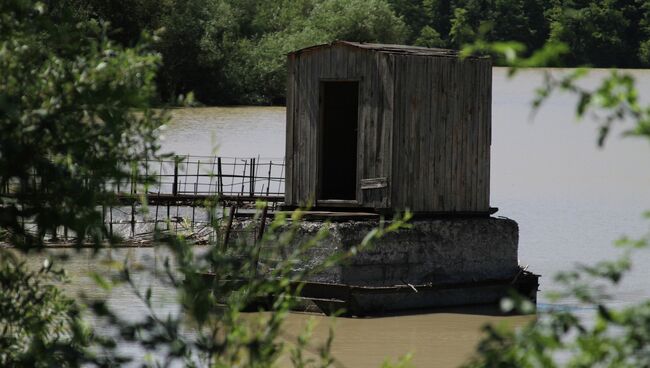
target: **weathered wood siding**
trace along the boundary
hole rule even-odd
[[[342,46],[331,47],[289,55],[289,62],[287,94],[287,141],[286,145],[287,161],[286,204],[297,206],[312,205],[317,198],[319,170],[319,126],[321,122],[320,99],[320,81],[350,80],[359,82],[359,92],[357,166],[357,199],[363,207],[386,208],[390,206],[390,189],[388,185],[382,188],[362,189],[360,184],[363,179],[389,178],[392,161],[393,98],[392,55],[384,54]]]
[[[399,55],[394,57],[395,99],[394,134],[392,192],[393,207],[397,209],[409,208],[417,212],[485,212],[489,210],[489,169],[491,109],[491,62],[485,59],[462,59],[447,57],[430,57]]]
[[[413,55],[397,52],[387,52],[341,44],[332,44],[291,53],[288,58],[287,101],[286,185],[285,204],[292,206],[304,206],[318,199],[319,164],[322,81],[359,81],[357,165],[357,198],[359,206],[380,209],[403,210],[407,208],[417,212],[489,212],[491,121],[491,63],[489,59],[461,59],[451,56]]]

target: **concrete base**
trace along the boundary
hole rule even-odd
[[[309,281],[368,286],[388,286],[408,284],[451,283],[513,278],[518,272],[518,224],[511,219],[490,217],[486,218],[414,220],[410,222],[411,228],[392,233],[374,242],[372,246],[361,251],[347,262],[312,277]],[[298,244],[312,238],[321,227],[326,226],[331,236],[311,249],[301,266],[309,268],[321,263],[327,257],[335,253],[347,250],[352,246],[359,245],[367,233],[377,226],[377,221],[351,221],[326,224],[322,222],[302,221],[296,243]]]
[[[518,265],[518,224],[507,218],[479,217],[474,218],[419,219],[410,222],[411,228],[392,233],[374,242],[372,246],[362,250],[346,262],[314,275],[305,281],[322,284],[346,285],[356,287],[426,286],[431,287],[443,286],[444,290],[395,294],[374,291],[369,295],[355,296],[356,302],[368,304],[372,310],[381,310],[384,304],[389,310],[422,308],[471,304],[494,303],[507,294],[508,285],[522,273]],[[328,257],[335,253],[345,251],[361,243],[366,234],[379,224],[374,220],[353,220],[326,224],[320,221],[302,221],[294,244],[300,244],[312,238],[322,227],[326,227],[330,235],[308,251],[305,259],[298,263],[298,268],[309,269],[321,264]],[[501,286],[494,287],[494,280]]]

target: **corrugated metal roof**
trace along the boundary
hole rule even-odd
[[[351,47],[376,51],[384,53],[429,56],[459,57],[460,51],[456,50],[437,48],[430,48],[413,46],[389,44],[367,43],[362,43],[346,41],[336,41],[326,44],[315,45],[291,52],[290,54],[299,54],[305,52],[318,50],[318,49],[341,45]]]

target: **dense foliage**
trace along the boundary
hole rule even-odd
[[[104,188],[108,183],[126,180],[131,173],[129,164],[155,153],[157,149],[156,130],[166,119],[148,106],[155,93],[154,76],[160,58],[144,45],[126,49],[110,40],[103,25],[95,21],[75,22],[65,11],[55,12],[41,4],[30,1],[9,0],[0,3],[0,155],[0,227],[15,245],[37,245],[46,234],[54,234],[57,227],[66,226],[82,239],[87,235],[102,237],[103,222],[95,207],[110,200]],[[24,225],[27,221],[36,225],[38,237],[30,237]]]
[[[158,82],[163,100],[170,101],[177,95],[193,91],[199,101],[209,104],[257,103],[282,102],[285,88],[285,56],[289,51],[338,39],[400,43],[406,41],[406,26],[385,0],[291,0],[273,1],[251,0],[177,0],[162,2],[149,0],[127,1],[77,0],[76,9],[80,17],[95,16],[109,21],[112,25],[111,37],[124,44],[132,44],[139,39],[141,31],[164,29],[156,48],[162,54],[163,64],[159,74]]]
[[[98,205],[112,201],[105,188],[107,183],[123,181],[130,177],[131,163],[154,154],[157,149],[155,130],[165,121],[164,116],[150,108],[150,100],[155,94],[154,79],[159,57],[143,44],[127,49],[108,39],[105,26],[95,21],[76,22],[63,8],[58,10],[30,0],[8,0],[0,2],[0,160],[0,237],[23,252],[38,251],[46,237],[55,237],[59,227],[67,227],[79,243],[91,239],[97,244],[107,235]],[[64,280],[64,271],[53,269],[49,261],[39,270],[28,269],[14,250],[0,248],[0,365],[8,367],[76,366],[93,363],[100,365],[120,363],[109,355],[99,356],[95,354],[113,346],[112,342],[96,337],[81,317],[81,308],[55,285]]]
[[[112,24],[110,36],[125,45],[132,45],[139,39],[142,31],[164,29],[156,49],[162,54],[163,64],[157,78],[162,100],[173,103],[175,96],[195,91],[198,101],[209,104],[283,103],[285,83],[285,54],[291,50],[339,39],[367,42],[401,43],[432,47],[458,48],[479,38],[488,42],[503,41],[518,41],[530,51],[540,48],[548,41],[566,43],[572,51],[563,56],[562,66],[589,65],[603,67],[642,67],[650,65],[650,5],[644,0],[491,0],[487,1],[467,0],[286,0],[276,1],[254,0],[173,0],[169,1],[139,0],[130,1],[74,0],[74,8],[80,17],[96,17],[107,20]]]
[[[410,32],[408,42],[429,46],[441,46],[459,48],[480,38],[489,42],[504,41],[518,41],[531,51],[542,47],[546,41],[566,43],[571,51],[564,56],[563,64],[567,66],[590,65],[600,67],[640,67],[649,65],[648,46],[650,39],[650,6],[646,1],[632,0],[551,0],[491,0],[487,1],[465,0],[389,0],[397,13],[404,16]]]

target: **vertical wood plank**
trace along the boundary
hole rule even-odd
[[[423,57],[411,57],[416,65],[414,76],[416,88],[417,109],[414,121],[415,125],[413,130],[415,135],[413,138],[416,144],[415,157],[415,163],[416,170],[413,179],[417,184],[416,191],[414,198],[414,208],[418,208],[421,211],[427,211],[429,207],[428,197],[430,193],[428,186],[428,173],[430,160],[428,154],[427,138],[430,134],[429,128],[430,124],[430,108],[431,102],[428,96],[427,83],[429,76],[427,58]]]
[[[446,116],[446,101],[444,81],[444,69],[446,66],[446,61],[441,58],[433,58],[434,71],[432,81],[433,108],[432,113],[436,126],[436,131],[434,139],[434,155],[435,159],[434,182],[437,197],[434,211],[444,211],[445,205],[444,201],[445,197],[444,184],[446,180],[445,163],[445,145],[446,137],[445,132]]]
[[[393,80],[394,96],[393,100],[394,106],[393,119],[392,142],[391,174],[390,189],[392,206],[400,210],[403,209],[403,199],[398,191],[401,185],[402,179],[402,159],[400,154],[401,146],[401,140],[403,125],[401,111],[403,103],[400,97],[402,94],[401,71],[401,60],[400,56],[392,55],[393,65]]]
[[[401,190],[404,196],[406,205],[412,210],[417,210],[413,206],[413,184],[417,184],[413,181],[414,167],[414,145],[412,144],[413,138],[414,115],[416,104],[413,88],[413,62],[408,56],[404,56],[404,63],[403,82],[405,86],[402,98],[405,109],[404,114],[404,133],[401,150],[402,159],[405,167]]]
[[[370,102],[368,92],[370,88],[367,64],[368,64],[368,58],[372,56],[371,52],[357,51],[357,56],[355,66],[359,74],[360,78],[358,86],[359,90],[358,123],[357,148],[357,173],[356,171],[357,184],[363,178],[365,178],[367,168],[369,165],[368,152],[369,138],[368,133],[370,129],[368,122],[370,119]],[[365,194],[358,185],[357,190],[357,199],[361,202],[363,206],[367,206],[366,201]]]
[[[446,164],[445,173],[446,178],[445,189],[446,202],[445,211],[452,211],[454,208],[453,204],[454,200],[453,193],[453,186],[455,182],[453,177],[454,171],[453,150],[454,142],[453,138],[454,108],[453,100],[454,102],[453,73],[453,67],[454,59],[449,59],[445,73],[446,96],[445,103],[447,107],[445,134],[446,134],[445,155]]]
[[[294,151],[293,147],[294,141],[294,100],[294,83],[296,74],[295,67],[295,58],[294,54],[288,54],[287,65],[288,70],[287,77],[286,100],[286,124],[285,128],[286,132],[285,151],[285,205],[294,205],[293,196],[293,161]],[[218,166],[221,170],[221,165]]]
[[[479,78],[480,64],[472,61],[471,66],[471,71],[472,75],[470,87],[471,95],[471,116],[469,130],[470,128],[470,145],[469,149],[470,155],[470,164],[469,177],[468,179],[470,183],[469,196],[469,206],[471,211],[478,211],[477,201],[476,193],[477,195],[477,169],[478,161],[477,157],[478,149],[477,134],[477,129],[480,123],[480,117],[478,114],[477,108],[481,100],[480,97],[480,85]]]
[[[307,149],[306,175],[308,183],[305,190],[308,194],[306,199],[310,204],[314,204],[317,198],[316,189],[316,185],[318,169],[320,165],[318,154],[319,139],[320,109],[320,63],[323,53],[314,53],[309,62],[309,68],[310,74],[308,92],[310,104],[309,115],[309,133],[307,137],[308,146]]]
[[[427,157],[427,166],[425,194],[427,201],[427,209],[430,211],[435,211],[437,204],[437,189],[435,181],[436,164],[435,147],[437,124],[436,108],[439,102],[433,97],[437,94],[434,92],[435,80],[435,58],[428,58],[427,63],[427,80],[425,81],[426,99],[428,106],[428,114],[425,156]]]
[[[380,90],[383,108],[382,117],[381,148],[382,152],[379,172],[379,176],[391,178],[392,172],[393,129],[394,103],[394,80],[393,75],[394,73],[393,56],[388,54],[381,55],[380,64],[381,86]],[[382,195],[377,205],[381,208],[388,208],[391,204],[390,186],[389,188],[382,190]]]
[[[458,178],[459,182],[458,187],[458,194],[457,211],[466,211],[466,160],[467,156],[466,143],[467,133],[466,135],[468,121],[467,108],[468,97],[465,88],[466,82],[470,76],[467,73],[465,60],[459,60],[458,63],[458,102],[458,121],[459,125],[458,150],[458,163],[459,167],[458,174]]]
[[[484,161],[485,157],[484,153],[485,119],[485,102],[486,94],[485,90],[486,86],[484,81],[485,77],[485,71],[481,64],[478,78],[477,79],[480,103],[478,105],[478,119],[477,133],[478,131],[477,148],[478,149],[477,156],[478,163],[477,164],[477,198],[479,209],[484,205],[484,191],[483,189],[485,184],[484,177]]]
[[[490,59],[485,61],[486,66],[485,81],[486,84],[485,89],[487,95],[485,99],[486,114],[485,115],[485,123],[488,132],[487,137],[485,167],[485,179],[486,183],[484,187],[485,192],[484,197],[484,205],[486,210],[488,210],[490,205],[490,168],[492,125],[491,119],[492,115],[492,69]]]
[[[309,54],[301,54],[301,77],[300,81],[301,87],[299,94],[301,98],[300,110],[300,119],[299,123],[300,129],[300,137],[296,144],[299,148],[299,154],[298,158],[300,162],[297,174],[297,181],[299,181],[299,205],[304,207],[307,203],[309,198],[308,188],[307,165],[309,161],[307,146],[309,143],[309,138],[311,133],[310,128],[311,108],[312,110],[311,97],[314,93],[310,88],[311,84],[310,81],[312,77],[311,72]]]
[[[347,75],[347,63],[345,59],[345,54],[347,51],[347,47],[342,45],[338,45],[331,48],[331,69],[332,77],[338,79],[344,79]]]
[[[459,91],[460,101],[459,120],[460,124],[459,155],[459,164],[460,168],[459,173],[460,179],[459,198],[459,211],[467,211],[468,209],[467,171],[468,165],[468,126],[470,122],[470,116],[469,112],[470,108],[471,96],[469,95],[468,82],[471,82],[471,74],[469,70],[469,61],[460,59],[459,62]]]

